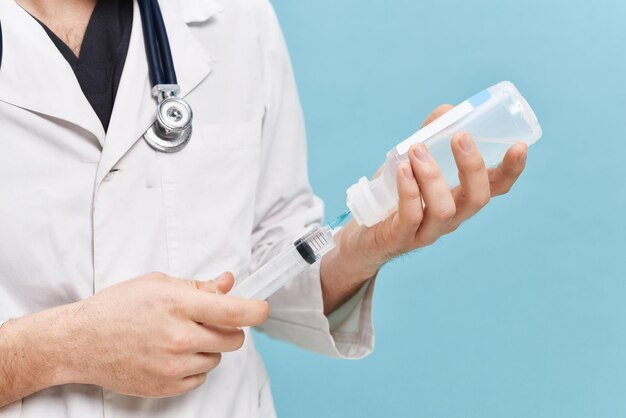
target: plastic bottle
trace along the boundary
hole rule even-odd
[[[398,195],[396,184],[396,172],[399,164],[408,161],[408,151],[413,144],[423,142],[428,148],[443,174],[450,188],[459,185],[458,170],[451,149],[451,140],[454,134],[460,131],[470,132],[488,167],[498,165],[507,151],[514,143],[521,142],[531,145],[541,137],[542,131],[533,110],[511,82],[503,81],[475,95],[454,108],[389,151],[380,176],[372,180],[363,177],[347,190],[347,205],[356,221],[367,226],[372,226],[386,218],[397,207]]]

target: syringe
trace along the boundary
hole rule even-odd
[[[399,197],[396,182],[398,164],[409,162],[408,152],[411,146],[423,142],[437,162],[448,184],[452,188],[459,184],[458,169],[450,146],[453,135],[460,131],[467,131],[473,135],[488,167],[499,163],[512,144],[521,141],[529,145],[534,143],[542,136],[542,130],[532,109],[511,82],[501,82],[471,97],[390,150],[378,177],[371,179],[364,177],[347,190],[347,206],[350,210],[336,218],[326,226],[316,228],[298,240],[288,249],[270,261],[236,287],[230,294],[246,298],[265,299],[292,279],[302,273],[334,247],[333,230],[340,226],[352,215],[357,224],[370,227],[384,220],[397,206]]]
[[[316,227],[297,240],[286,250],[265,264],[250,276],[245,279],[232,290],[228,295],[249,299],[265,300],[279,289],[296,277],[304,272],[320,259],[335,246],[334,233],[350,216],[350,212],[346,212],[333,220],[328,225]]]

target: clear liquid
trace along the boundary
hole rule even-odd
[[[454,188],[459,185],[458,168],[450,144],[452,137],[460,131],[469,132],[473,137],[487,167],[497,166],[502,160],[509,148],[519,141],[531,145],[541,137],[541,129],[533,112],[514,86],[508,82],[502,82],[488,89],[490,98],[454,121],[448,120],[451,124],[445,127],[443,122],[425,131],[421,130],[393,148],[388,154],[381,176],[368,182],[359,182],[350,188],[349,206],[353,211],[357,222],[370,226],[384,219],[397,204],[398,196],[396,184],[397,166],[408,161],[408,146],[422,141],[428,148],[432,157],[436,162],[449,187]],[[463,114],[467,109],[462,109],[457,114]],[[465,102],[460,106],[468,106]]]
[[[513,141],[509,139],[503,138],[495,138],[481,137],[477,137],[479,138],[474,138],[474,140],[477,144],[481,143],[494,144],[506,144],[511,146],[517,143],[516,141]]]
[[[450,147],[450,141],[441,141],[428,145],[430,153],[437,163],[450,188],[458,186],[460,182],[458,176],[458,168]],[[474,137],[474,142],[480,151],[487,168],[497,166],[501,161],[506,153],[517,141],[508,138]]]
[[[479,149],[487,167],[493,167],[499,165],[507,151],[519,141],[508,138],[500,138],[478,137],[473,139]]]

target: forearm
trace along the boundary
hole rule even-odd
[[[73,313],[76,309],[76,305],[65,305],[7,322],[0,327],[0,408],[36,392],[58,384],[68,383],[69,366],[66,362],[71,357],[66,349],[68,342],[72,340],[69,323]]]
[[[367,281],[375,276],[381,264],[374,261],[370,262],[359,261],[359,256],[351,251],[350,243],[342,238],[342,230],[336,238],[338,244],[334,249],[324,256],[321,262],[320,272],[325,315],[329,315],[338,308],[358,291],[363,285]]]

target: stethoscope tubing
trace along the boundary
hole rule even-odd
[[[165,78],[159,55],[159,48],[153,16],[153,8],[151,0],[138,0],[142,23],[144,40],[151,82],[153,86],[161,84],[165,84]]]
[[[153,17],[156,28],[157,41],[158,41],[161,60],[165,77],[165,82],[168,84],[178,84],[177,77],[173,60],[172,53],[163,17],[157,0],[152,0],[152,7]]]
[[[149,69],[152,86],[164,84],[177,84],[177,79],[166,29],[160,8],[157,0],[138,0],[142,20],[143,24],[144,38],[149,65]]]

